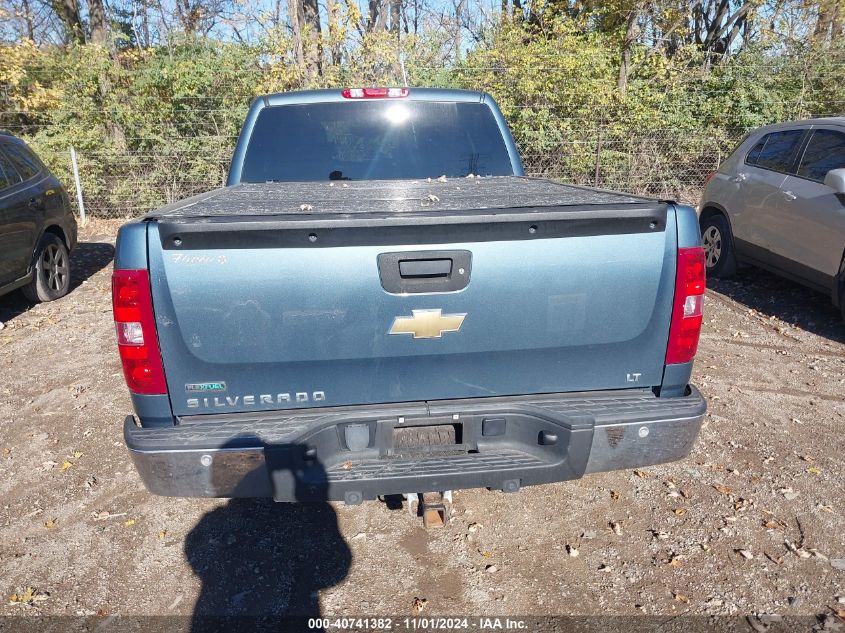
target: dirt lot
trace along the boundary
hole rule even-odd
[[[319,613],[334,615],[412,614],[415,597],[426,600],[423,614],[795,614],[821,616],[845,609],[845,458],[845,327],[826,298],[759,271],[748,271],[736,282],[711,283],[695,381],[709,399],[710,411],[695,450],[687,460],[658,467],[591,476],[579,481],[526,489],[515,496],[481,490],[455,493],[456,517],[447,529],[426,532],[404,513],[375,502],[352,508],[337,504],[286,505],[269,502],[158,498],[145,492],[122,443],[121,420],[131,410],[114,345],[108,292],[115,224],[98,223],[83,230],[71,295],[52,304],[30,306],[17,293],[0,299],[0,493],[0,586],[3,614],[234,614]]]

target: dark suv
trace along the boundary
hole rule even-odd
[[[77,243],[77,227],[64,187],[26,145],[23,141],[11,135],[0,132],[0,295],[20,287],[27,298],[33,301],[50,301],[66,295],[70,286],[70,252]]]

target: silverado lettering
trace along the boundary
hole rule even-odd
[[[214,407],[236,407],[240,404],[251,407],[257,403],[263,405],[288,405],[294,402],[298,403],[317,402],[325,401],[326,397],[323,391],[308,392],[280,393],[274,396],[269,394],[236,396],[219,396],[187,399],[187,408]]]

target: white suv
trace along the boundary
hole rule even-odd
[[[845,315],[845,117],[783,123],[762,127],[749,134],[732,154],[708,180],[700,204],[700,223],[708,274],[718,277],[734,275],[738,263],[748,263],[761,267],[830,295]]]

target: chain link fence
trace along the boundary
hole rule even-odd
[[[741,139],[744,131],[715,138],[705,130],[658,129],[632,135],[628,130],[598,121],[584,123],[572,137],[548,143],[541,132],[525,133],[517,141],[527,175],[696,204],[704,181]],[[204,150],[184,149],[161,150],[161,144],[153,150],[116,152],[112,150],[90,151],[77,150],[83,197],[86,214],[93,217],[114,218],[132,218],[164,205],[223,185],[236,139],[234,135],[192,139]],[[36,147],[42,158],[65,184],[75,207],[76,203],[69,148],[46,150]]]

